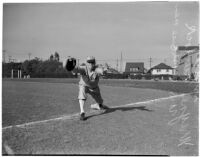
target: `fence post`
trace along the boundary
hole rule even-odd
[[[18,70],[17,69],[18,75],[18,80],[20,76],[20,71]]]
[[[11,71],[11,79],[13,79],[13,68]]]
[[[19,78],[22,78],[22,71],[20,69],[19,74]]]

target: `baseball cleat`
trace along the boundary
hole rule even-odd
[[[110,108],[105,105],[101,104],[92,104],[91,107],[91,109],[100,110],[106,110]]]
[[[102,109],[100,107],[99,104],[92,104],[91,107],[91,109],[100,110]]]
[[[80,116],[80,120],[84,121],[85,119],[86,121],[85,114],[86,113],[81,113]]]
[[[99,104],[99,106],[101,110],[105,110],[109,109],[109,107],[105,105],[101,104]]]

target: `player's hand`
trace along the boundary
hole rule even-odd
[[[69,56],[66,62],[66,64],[65,68],[69,71],[71,71],[75,68],[76,64],[76,59],[72,57]]]

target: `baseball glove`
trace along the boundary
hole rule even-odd
[[[76,59],[75,58],[71,58],[71,57],[67,59],[66,66],[65,68],[69,71],[71,71],[75,68],[76,64]]]

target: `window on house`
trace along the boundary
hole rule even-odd
[[[135,72],[139,70],[138,66],[137,68],[133,68],[134,73]]]
[[[160,72],[161,70],[162,69],[157,69],[157,72]]]
[[[166,69],[166,72],[169,72],[169,69]]]

